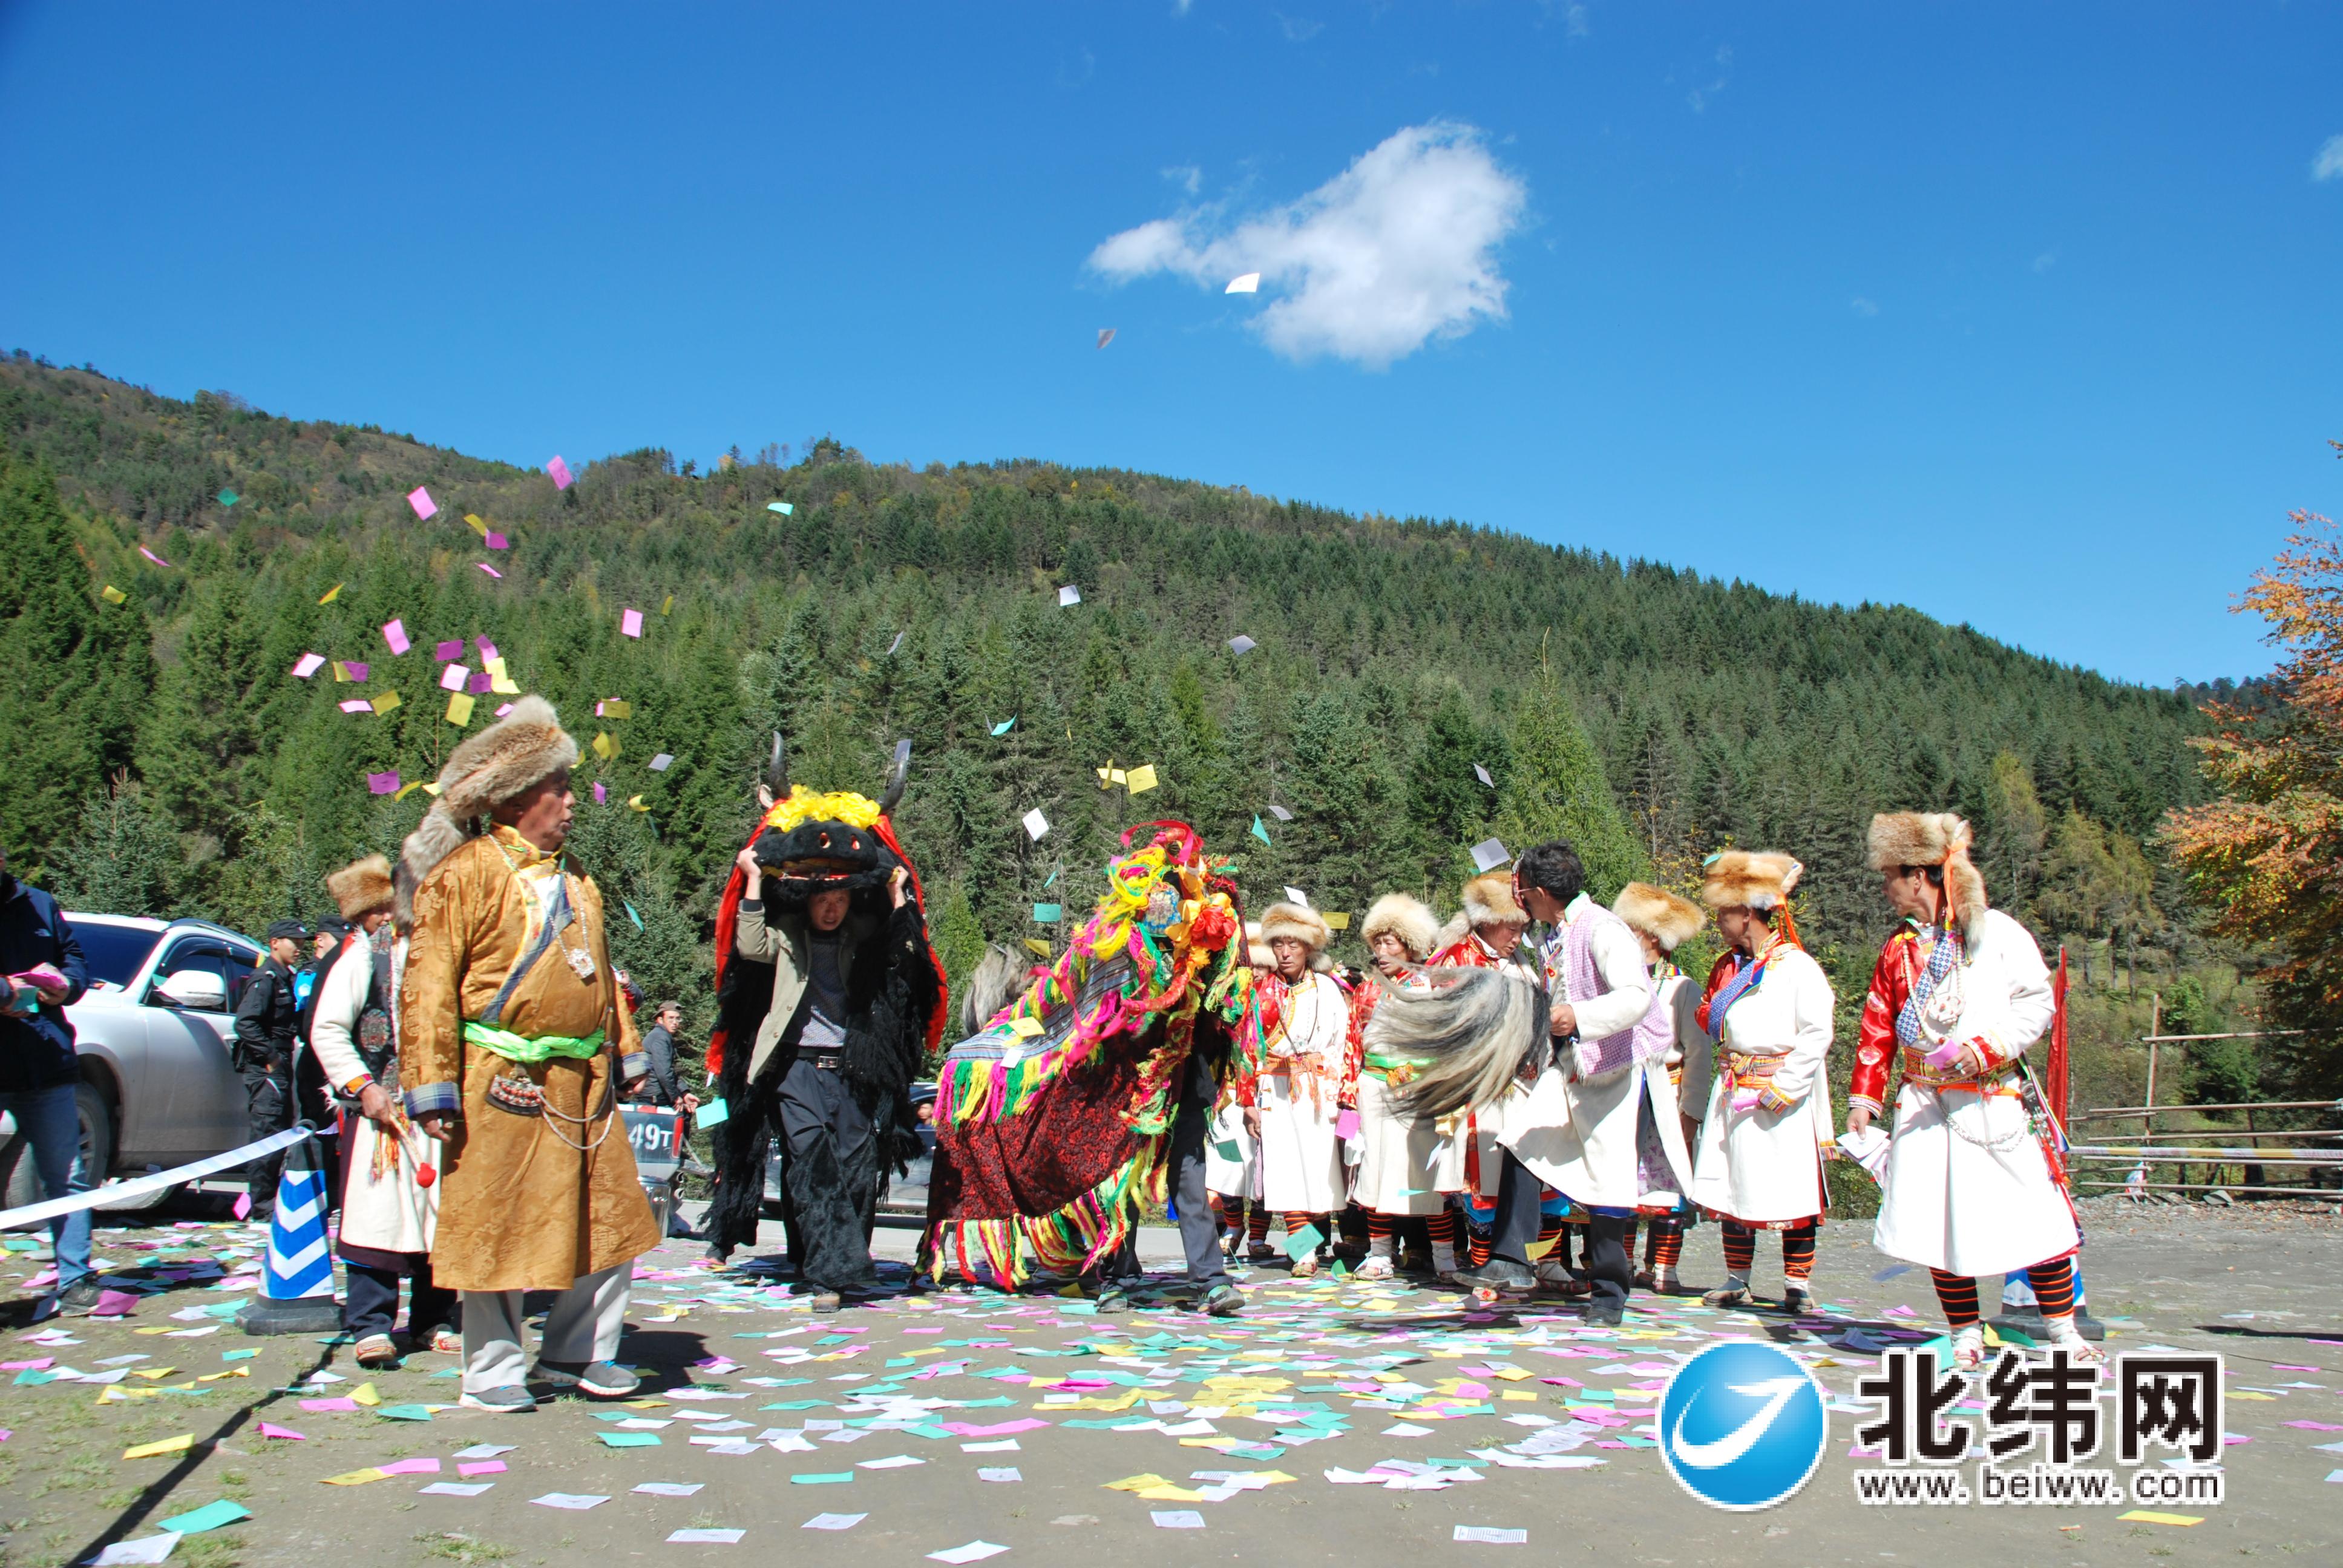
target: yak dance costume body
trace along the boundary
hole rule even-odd
[[[1709,1305],[1747,1305],[1756,1230],[1779,1230],[1783,1236],[1785,1309],[1807,1309],[1816,1231],[1827,1204],[1822,1151],[1835,1146],[1825,1067],[1833,1034],[1834,995],[1823,970],[1798,943],[1786,902],[1803,869],[1789,856],[1728,850],[1712,858],[1704,869],[1703,900],[1713,910],[1746,910],[1763,920],[1752,927],[1754,952],[1735,948],[1720,958],[1709,979],[1700,1019],[1716,1049],[1714,1081],[1700,1137],[1691,1200],[1723,1222],[1727,1285],[1704,1298]]]
[[[1258,1000],[1262,1052],[1252,1094],[1258,1118],[1262,1190],[1265,1207],[1284,1216],[1289,1240],[1322,1220],[1321,1236],[1332,1237],[1334,1214],[1346,1205],[1343,1129],[1355,1126],[1355,1073],[1349,998],[1327,969],[1332,930],[1314,910],[1282,901],[1268,908],[1261,920],[1262,934],[1272,949],[1281,939],[1302,942],[1308,953],[1301,978],[1289,980],[1274,968],[1260,983]],[[1319,1262],[1314,1250],[1292,1260],[1292,1272],[1300,1278],[1315,1274]]]
[[[2053,1346],[2095,1362],[2103,1357],[2075,1328],[2072,1259],[2080,1237],[2061,1166],[2059,1131],[2024,1070],[2023,1053],[2050,1026],[2055,1004],[2047,970],[2036,941],[2015,920],[1987,906],[1984,884],[1969,858],[1969,825],[1950,814],[1898,813],[1875,817],[1868,841],[1873,866],[1891,875],[1922,869],[1939,895],[1940,924],[1911,920],[1883,948],[1865,1002],[1849,1105],[1875,1114],[1882,1111],[1891,1060],[1902,1062],[1874,1244],[1892,1256],[1929,1267],[1953,1333],[1956,1365],[1973,1370],[1983,1359],[1976,1277],[2027,1269]]]
[[[401,1278],[410,1282],[409,1340],[414,1346],[448,1352],[461,1352],[456,1294],[435,1282],[429,1256],[436,1232],[440,1195],[435,1168],[445,1160],[440,1145],[414,1126],[399,1104],[400,1074],[395,1016],[394,933],[389,923],[397,898],[388,860],[373,855],[325,879],[350,930],[320,963],[313,1006],[308,1046],[340,1110],[340,1224],[336,1247],[346,1266],[345,1330],[356,1340],[355,1357],[367,1367],[396,1364],[397,1354],[392,1337]]]
[[[1443,1194],[1463,1189],[1465,1134],[1462,1117],[1447,1127],[1423,1117],[1402,1115],[1391,1100],[1394,1087],[1403,1088],[1421,1063],[1385,1052],[1362,1051],[1356,1086],[1362,1156],[1355,1170],[1353,1197],[1369,1216],[1369,1252],[1358,1272],[1362,1279],[1385,1279],[1394,1274],[1395,1221],[1419,1215],[1431,1221],[1435,1271],[1453,1271],[1454,1221]],[[1422,969],[1437,938],[1437,919],[1423,903],[1402,893],[1381,897],[1367,913],[1362,930],[1383,974],[1358,986],[1353,1000],[1352,1035],[1360,1041],[1387,988],[1423,994],[1432,988]],[[1383,949],[1395,946],[1394,955],[1386,960]]]
[[[1521,952],[1520,939],[1530,920],[1513,897],[1509,875],[1494,870],[1468,879],[1462,890],[1460,914],[1440,932],[1429,969],[1481,969],[1535,985],[1538,972]],[[1471,1261],[1476,1267],[1488,1262],[1502,1166],[1501,1153],[1490,1118],[1470,1107],[1453,1113],[1463,1158],[1461,1168],[1451,1166],[1443,1173],[1453,1185],[1443,1185],[1443,1201],[1468,1233]],[[1543,1231],[1541,1239],[1550,1242],[1561,1235],[1559,1220]],[[1443,1277],[1453,1272],[1435,1260],[1435,1272]]]
[[[777,735],[760,799],[766,810],[747,852],[756,877],[736,862],[717,923],[719,1019],[708,1055],[711,1080],[729,1112],[714,1134],[717,1181],[707,1237],[718,1259],[756,1240],[768,1152],[776,1138],[783,1145],[782,1182],[800,1282],[825,1312],[873,1278],[869,1243],[882,1183],[920,1145],[908,1089],[944,1027],[946,980],[928,939],[917,876],[889,820],[908,774],[909,751],[902,749],[882,799],[789,787],[782,741]]]
[[[1186,824],[1158,821],[1125,834],[1126,853],[1108,868],[1109,890],[1053,966],[974,1036],[951,1048],[939,1076],[936,1178],[930,1188],[930,1236],[937,1259],[976,1279],[980,1261],[1003,1287],[1022,1282],[1030,1258],[1052,1270],[1097,1271],[1102,1311],[1126,1304],[1138,1268],[1131,1243],[1141,1205],[1174,1194],[1191,1281],[1205,1287],[1204,1310],[1226,1314],[1241,1304],[1225,1280],[1205,1187],[1203,1146],[1223,1081],[1250,1071],[1239,1052],[1253,1033],[1253,970],[1242,960],[1242,923],[1233,884]],[[1143,831],[1151,841],[1132,851],[1130,839]]]
[[[521,1345],[525,1291],[555,1291],[541,1338],[538,1374],[558,1386],[608,1396],[633,1392],[639,1381],[615,1362],[630,1291],[631,1261],[660,1241],[618,1110],[618,1088],[648,1068],[608,956],[600,894],[589,877],[505,824],[474,831],[478,819],[575,767],[578,749],[540,697],[518,699],[508,717],[458,744],[438,777],[439,797],[401,851],[400,888],[412,888],[410,946],[399,990],[400,1057],[407,1115],[457,1117],[447,1151],[431,1257],[434,1283],[463,1292],[464,1403],[502,1410],[529,1409]]]
[[[1694,1141],[1682,1131],[1685,1123],[1699,1124],[1687,1107],[1706,1105],[1711,1043],[1696,1020],[1700,994],[1673,960],[1678,946],[1698,931],[1706,918],[1697,904],[1650,884],[1633,881],[1623,888],[1611,909],[1643,940],[1654,990],[1655,1013],[1667,1020],[1668,1044],[1659,1065],[1669,1088],[1663,1097],[1654,1080],[1647,1080],[1646,1093],[1652,1113],[1664,1121],[1674,1112],[1681,1148]],[[1634,1282],[1664,1294],[1679,1293],[1678,1267],[1686,1220],[1697,1213],[1686,1199],[1662,1205],[1654,1197],[1642,1207],[1646,1231],[1644,1265]],[[1688,1153],[1678,1169],[1688,1178],[1691,1163]]]

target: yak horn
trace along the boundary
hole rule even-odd
[[[790,794],[785,743],[781,734],[775,731],[767,769],[767,783],[776,800],[785,799]]]
[[[891,813],[901,798],[907,782],[911,742],[906,738],[898,741],[895,750],[894,764],[880,804],[882,815]]]

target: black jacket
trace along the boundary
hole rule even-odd
[[[658,1106],[672,1106],[678,1102],[679,1087],[674,1063],[673,1038],[663,1026],[654,1025],[642,1038],[642,1048],[649,1059],[649,1081],[645,1087],[650,1101]]]
[[[234,1028],[239,1065],[263,1060],[272,1070],[282,1070],[291,1064],[299,1014],[296,1000],[293,970],[272,957],[266,960],[238,1004]]]
[[[70,982],[65,1006],[79,1000],[87,989],[87,972],[82,950],[55,898],[5,873],[0,873],[0,986],[8,986],[7,978],[46,962],[65,975]],[[0,1092],[24,1092],[70,1084],[77,1080],[74,1030],[62,1008],[43,1002],[33,1017],[0,1016]]]

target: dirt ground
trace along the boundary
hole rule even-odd
[[[1990,1562],[2006,1568],[2278,1558],[2343,1563],[2343,1452],[2322,1452],[2343,1430],[2342,1223],[2328,1210],[2134,1206],[2108,1199],[2088,1204],[2088,1297],[2116,1348],[2163,1345],[2227,1356],[2227,1501],[2187,1527],[2119,1522],[2120,1508],[1864,1508],[1854,1500],[1846,1448],[1864,1414],[1835,1411],[1821,1471],[1780,1508],[1745,1515],[1713,1510],[1680,1490],[1640,1436],[1658,1384],[1613,1362],[1676,1360],[1716,1338],[1764,1334],[1799,1346],[1837,1398],[1876,1364],[1772,1318],[1727,1315],[1638,1293],[1623,1333],[1588,1330],[1558,1302],[1477,1315],[1452,1293],[1335,1280],[1292,1282],[1282,1262],[1248,1271],[1244,1318],[1211,1323],[1174,1305],[1103,1320],[1047,1286],[1026,1294],[904,1290],[820,1323],[768,1272],[711,1270],[681,1241],[642,1261],[623,1359],[648,1372],[640,1410],[565,1400],[520,1416],[450,1409],[456,1392],[452,1358],[418,1353],[390,1373],[363,1374],[343,1347],[309,1337],[248,1339],[228,1321],[261,1233],[185,1205],[131,1228],[106,1216],[98,1244],[119,1282],[156,1284],[126,1317],[34,1325],[29,1292],[5,1316],[13,1383],[0,1384],[0,1550],[7,1568],[74,1563],[216,1500],[248,1509],[250,1518],[184,1538],[171,1561],[196,1568],[439,1562],[535,1568],[591,1557],[688,1562],[750,1551],[817,1552],[827,1564],[908,1563],[978,1540],[1007,1547],[1009,1562],[1089,1566],[1127,1552],[1181,1561],[1381,1563],[1505,1549],[1453,1542],[1456,1524],[1525,1530],[1534,1560],[1693,1564]],[[1570,1372],[1617,1392],[1591,1469],[1518,1469],[1481,1462],[1437,1491],[1330,1483],[1325,1472],[1467,1456],[1526,1436],[1512,1417],[1601,1399],[1542,1379]],[[1872,1251],[1867,1221],[1825,1225],[1815,1283],[1833,1317],[1884,1333],[1933,1325],[1928,1278]],[[1373,1376],[1354,1362],[1378,1354],[1418,1388],[1482,1374],[1489,1402],[1444,1419],[1360,1407],[1330,1382]],[[1293,1477],[1220,1498],[1142,1497],[1105,1484],[1148,1472],[1194,1493],[1198,1470]],[[1250,1376],[1323,1408],[1317,1442],[1244,1413],[1271,1387],[1202,1382]],[[902,1399],[989,1402],[919,1411],[890,1428],[822,1427],[860,1418],[890,1390]],[[1107,1430],[1134,1418],[1201,1419],[1161,1402],[1228,1410],[1197,1437]],[[1722,1276],[1716,1229],[1699,1227],[1686,1245],[1685,1277],[1712,1284]],[[436,1470],[327,1486],[325,1479],[401,1461],[436,1461]],[[35,1279],[44,1255],[15,1250],[0,1264],[0,1284]],[[511,1444],[473,1480],[457,1474],[458,1450]],[[635,1436],[598,1415],[659,1422],[656,1445],[605,1446]],[[738,1545],[669,1543],[691,1528],[743,1531]],[[126,1448],[184,1435],[186,1451],[125,1460]],[[581,1512],[531,1502],[555,1493],[607,1498]],[[1763,1240],[1757,1289],[1774,1291],[1779,1255]],[[370,1385],[376,1405],[305,1411]],[[862,1516],[840,1532],[803,1528],[823,1513]],[[910,1233],[882,1231],[881,1253],[908,1260]],[[1173,1236],[1147,1235],[1150,1263],[1169,1263]],[[685,1497],[635,1493],[644,1482],[699,1486]],[[1193,1511],[1202,1528],[1166,1527],[1153,1515]],[[1028,1422],[1010,1434],[946,1431]],[[74,1343],[26,1342],[61,1325]],[[488,1483],[475,1496],[424,1490]],[[295,1388],[318,1371],[343,1381]]]

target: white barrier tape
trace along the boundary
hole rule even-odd
[[[158,1193],[169,1188],[246,1163],[316,1135],[314,1128],[296,1127],[235,1150],[170,1170],[0,1212],[0,1231],[38,1222],[103,1204]]]

